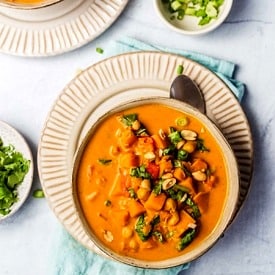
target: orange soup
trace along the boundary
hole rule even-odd
[[[85,148],[79,164],[76,180],[76,188],[79,202],[86,220],[91,229],[101,242],[118,254],[149,261],[162,260],[181,255],[191,250],[205,239],[213,230],[221,216],[227,191],[226,172],[224,161],[221,151],[212,135],[196,118],[161,104],[149,104],[129,109],[110,116],[100,123]]]
[[[47,0],[7,0],[4,2],[8,3],[21,4],[36,4],[40,3],[47,2]]]

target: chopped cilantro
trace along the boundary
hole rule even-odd
[[[17,200],[18,202],[17,186],[23,182],[25,176],[29,170],[30,161],[23,157],[22,153],[16,151],[13,145],[9,145],[5,146],[0,136],[0,215],[7,215],[11,211],[11,207]]]
[[[137,120],[137,114],[130,114],[126,115],[123,115],[121,120],[123,124],[125,124],[127,126],[132,126],[133,122]]]
[[[188,245],[192,242],[196,234],[196,230],[194,229],[188,229],[181,238],[177,246],[177,250],[180,251],[182,250]]]
[[[192,209],[192,213],[191,215],[196,219],[200,217],[201,215],[200,211],[196,203],[195,203],[190,197],[186,199],[185,203]]]
[[[137,196],[133,188],[129,188],[128,190],[130,197],[135,199],[136,197],[137,199]]]
[[[204,144],[204,140],[202,139],[197,139],[197,150],[202,151],[210,151]]]
[[[155,195],[159,195],[161,193],[162,187],[162,182],[158,182],[160,183],[157,183],[154,187],[152,191]]]

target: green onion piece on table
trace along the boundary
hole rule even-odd
[[[102,54],[104,53],[104,50],[102,48],[98,47],[97,46],[96,51],[97,53]]]
[[[42,189],[36,189],[35,191],[34,189],[33,196],[35,198],[44,198],[45,197],[44,193]]]
[[[177,70],[177,74],[180,75],[182,74],[184,69],[183,65],[178,65]]]

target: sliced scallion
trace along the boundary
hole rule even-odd
[[[96,51],[97,53],[102,54],[104,53],[104,50],[102,48],[98,47],[97,46]]]
[[[34,189],[33,196],[35,198],[44,198],[45,197],[44,193],[42,189],[36,189],[35,191]]]
[[[182,74],[184,69],[183,65],[178,65],[177,70],[177,74],[180,75]]]
[[[204,25],[209,23],[212,19],[216,19],[218,16],[220,11],[220,7],[224,4],[224,0],[169,0],[162,0],[163,5],[167,8],[168,12],[171,13],[170,21],[176,19],[183,20],[184,16],[191,16],[198,17],[198,25]]]

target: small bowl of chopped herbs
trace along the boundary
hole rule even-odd
[[[0,222],[13,214],[23,205],[29,194],[32,185],[33,175],[33,161],[31,152],[25,140],[19,132],[5,122],[0,121]]]
[[[217,28],[222,24],[229,14],[234,0],[154,0],[155,8],[158,14],[163,21],[167,25],[174,30],[180,33],[188,35],[199,35],[207,33]]]

